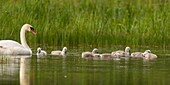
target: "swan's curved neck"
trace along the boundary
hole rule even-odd
[[[20,32],[20,35],[21,45],[26,48],[30,48],[29,47],[26,40],[25,35],[26,30],[25,29],[23,26]]]

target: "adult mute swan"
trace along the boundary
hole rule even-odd
[[[43,50],[39,47],[37,49],[37,55],[38,57],[42,56],[46,56],[47,54],[47,52]]]
[[[32,53],[32,52],[27,43],[25,36],[25,32],[28,31],[35,35],[37,33],[33,30],[35,29],[30,25],[28,24],[24,24],[21,29],[20,32],[20,36],[21,44],[18,43],[18,42],[11,40],[0,40],[0,54],[5,55],[3,54],[12,55],[31,55]]]

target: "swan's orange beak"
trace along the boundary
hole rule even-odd
[[[36,32],[35,32],[33,27],[30,27],[30,32],[35,35],[36,35]]]
[[[30,32],[35,35],[36,35],[36,32],[33,30],[30,31]]]

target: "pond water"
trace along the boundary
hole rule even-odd
[[[130,58],[128,59],[122,58],[119,60],[102,60],[86,59],[82,59],[81,56],[73,56],[61,57],[53,56],[49,55],[45,57],[39,58],[38,59],[36,55],[28,56],[1,56],[0,67],[0,85],[140,85],[168,85],[170,81],[170,55],[166,54],[158,54],[158,58],[154,60],[147,61],[140,58],[134,59],[136,58]]]

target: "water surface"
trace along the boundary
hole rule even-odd
[[[159,56],[158,54],[158,59],[148,61],[140,58],[136,59],[134,58],[130,58],[128,59],[122,58],[119,60],[99,60],[87,59],[83,59],[79,56],[67,56],[66,58],[53,56],[49,55],[47,57],[39,58],[38,59],[36,55],[30,56],[1,56],[0,67],[0,84],[3,85],[20,85],[18,84],[25,85],[168,85],[170,80],[170,66],[169,68],[170,62],[170,56],[166,54],[160,54]],[[11,58],[3,58],[5,57],[13,57]]]

